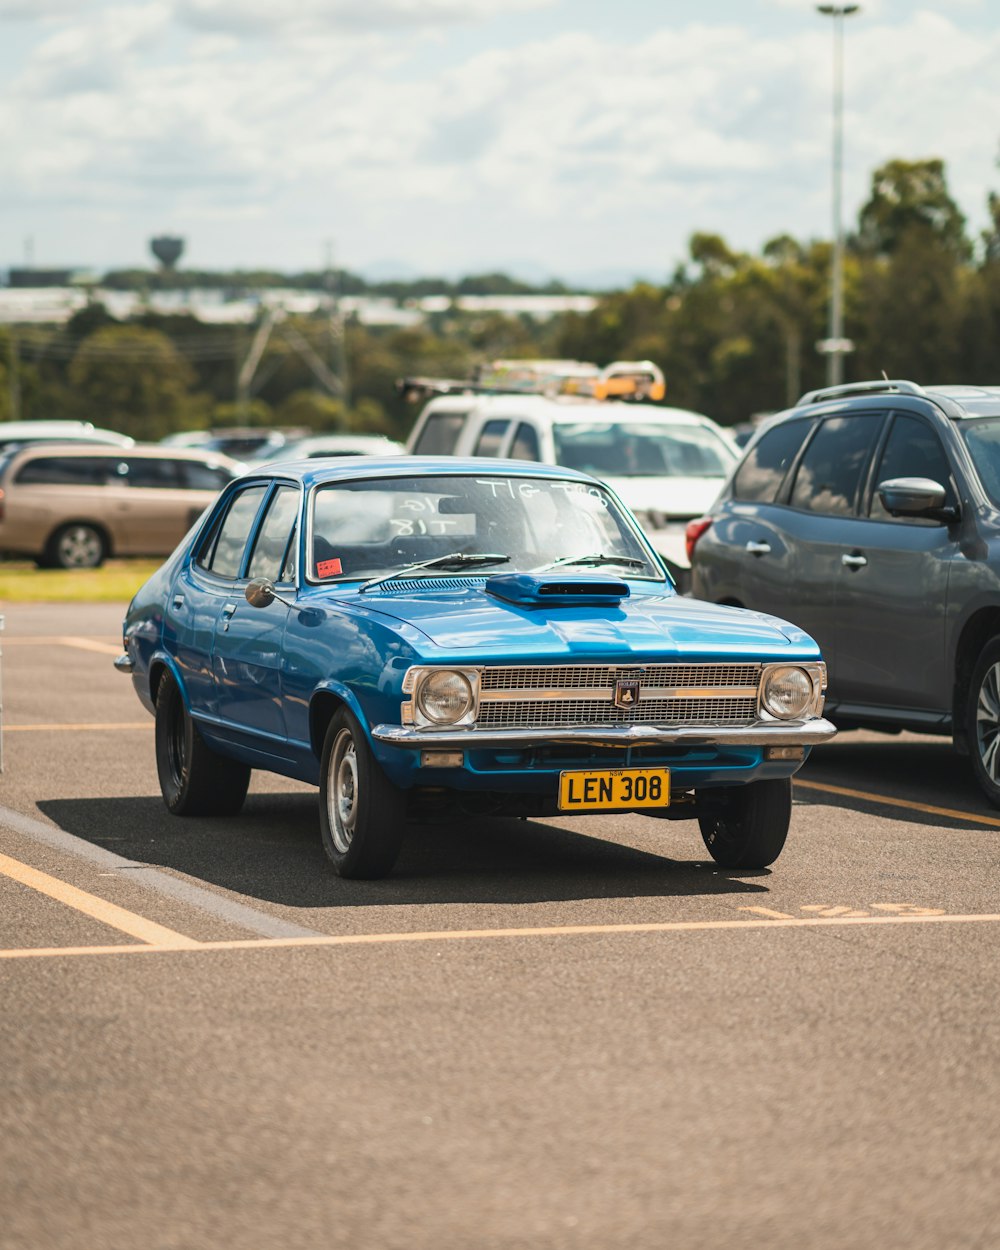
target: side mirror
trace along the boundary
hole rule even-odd
[[[889,514],[893,516],[924,517],[941,521],[952,521],[958,518],[958,508],[945,506],[946,488],[932,479],[912,477],[892,479],[880,483],[878,487],[879,498]]]
[[[249,581],[245,589],[245,596],[248,603],[255,608],[266,608],[275,600],[276,596],[273,582],[266,578],[257,578]]]

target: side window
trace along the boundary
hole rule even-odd
[[[114,462],[102,457],[47,456],[28,460],[17,472],[15,482],[26,484],[36,484],[85,486],[101,486],[108,480],[109,472],[114,466]]]
[[[114,479],[133,487],[165,489],[177,489],[180,484],[176,468],[176,462],[170,459],[153,457],[145,458],[135,457],[118,463]]]
[[[860,481],[882,423],[882,414],[855,415],[825,419],[806,449],[797,471],[790,501],[792,507],[823,514],[845,516],[854,514]]]
[[[233,474],[226,468],[221,465],[206,463],[194,460],[181,460],[176,462],[180,472],[181,484],[184,488],[206,491],[218,491],[233,478]]]
[[[414,453],[424,455],[452,455],[467,413],[452,411],[432,414],[427,420],[414,446]]]
[[[518,427],[509,454],[511,459],[538,461],[542,458],[537,433],[534,427],[527,423],[521,422]]]
[[[733,497],[738,500],[768,502],[774,501],[790,465],[813,425],[812,420],[790,420],[781,423],[761,436],[758,442],[750,449],[735,475],[733,485]]]
[[[946,505],[954,505],[955,500],[951,482],[951,470],[944,450],[937,435],[924,421],[912,416],[901,414],[895,416],[875,475],[870,515],[873,519],[890,520],[905,520],[891,517],[882,504],[878,494],[878,485],[884,481],[902,477],[921,477],[936,481],[946,487]],[[910,524],[914,518],[905,518]]]
[[[282,580],[291,535],[298,512],[299,494],[297,488],[282,486],[274,494],[258,532],[248,571],[248,577],[265,577],[277,582]]]
[[[248,488],[235,495],[220,525],[208,542],[198,560],[200,565],[221,577],[232,578],[238,577],[246,544],[267,488],[264,484]]]
[[[510,423],[508,419],[492,419],[485,423],[477,440],[473,454],[479,457],[494,457],[498,456],[505,436],[509,428]]]

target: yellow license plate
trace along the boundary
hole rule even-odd
[[[670,803],[670,772],[664,768],[644,769],[592,770],[565,771],[560,774],[559,795],[559,808],[563,811],[590,811],[608,809],[664,807]]]

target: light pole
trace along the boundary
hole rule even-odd
[[[831,289],[828,338],[816,345],[827,357],[827,383],[831,386],[839,385],[843,377],[843,355],[853,349],[853,343],[843,337],[843,237],[842,214],[843,116],[843,18],[859,12],[860,4],[819,4],[816,9],[820,14],[832,17],[834,22],[832,196],[833,206],[833,247],[831,267]]]

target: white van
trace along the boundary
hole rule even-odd
[[[709,510],[740,453],[732,437],[707,416],[681,409],[638,403],[516,393],[469,393],[440,394],[425,405],[406,443],[410,454],[485,456],[537,461],[583,470],[607,483],[637,516],[681,590],[688,588],[691,573],[684,538],[685,523]]]

